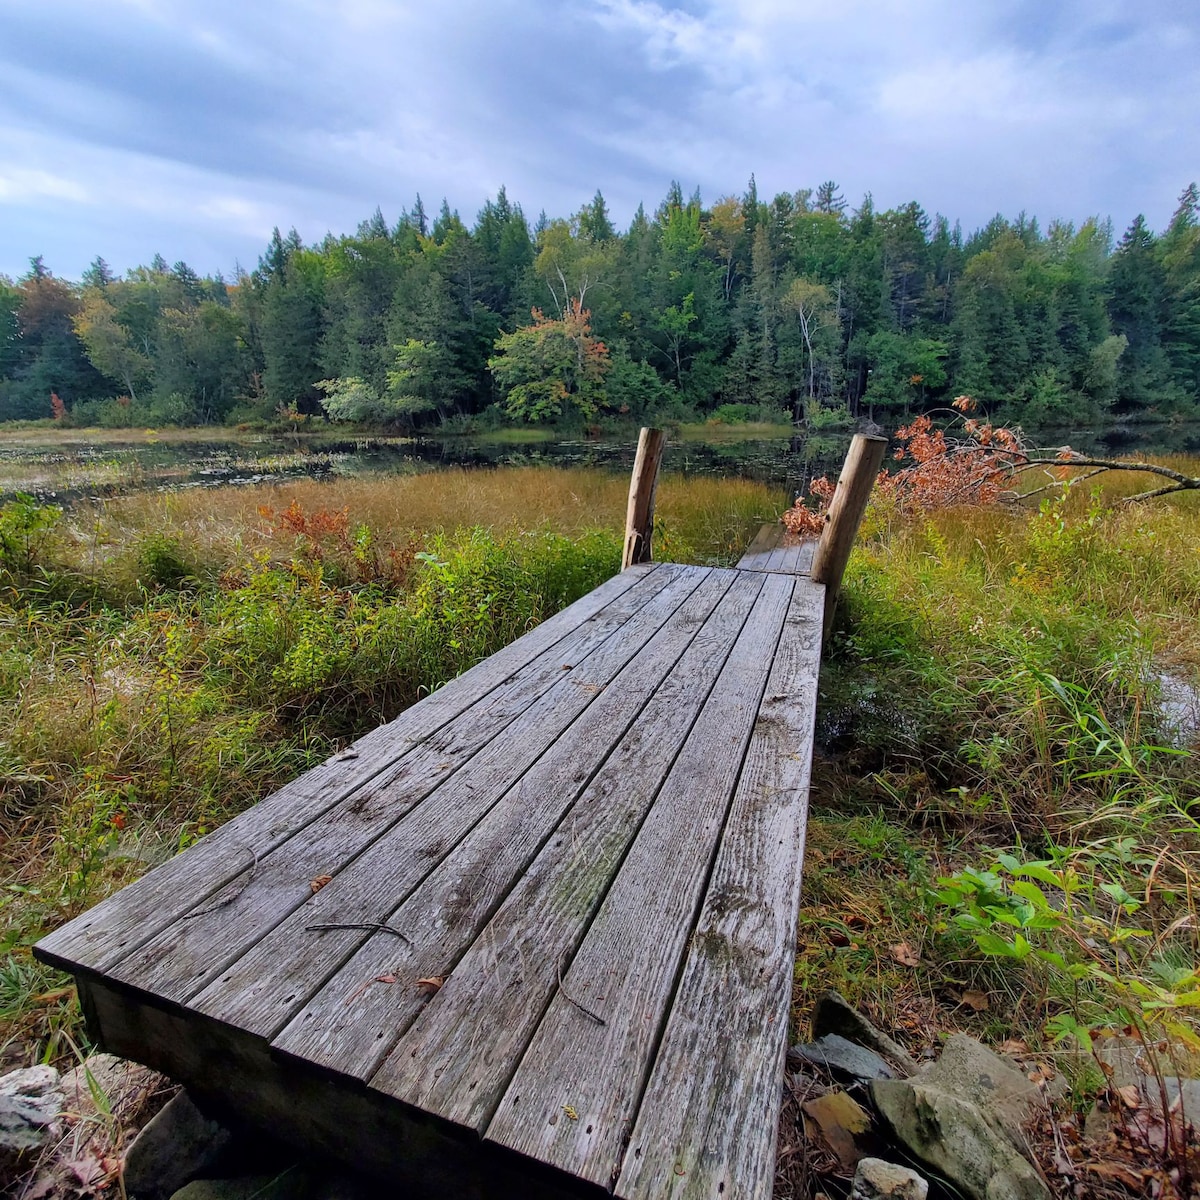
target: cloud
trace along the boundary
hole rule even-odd
[[[87,204],[92,202],[87,189],[80,183],[48,171],[26,167],[0,167],[0,203],[13,204],[25,204],[47,200],[66,200],[81,204]]]
[[[914,200],[975,226],[998,210],[1073,218],[1112,213],[1120,225],[1141,208],[1160,226],[1196,169],[1200,140],[1191,117],[1200,88],[1199,17],[1168,0],[1149,0],[1134,10],[1127,0],[1002,0],[987,6],[942,0],[596,0],[571,6],[542,0],[450,0],[438,7],[397,0],[208,0],[127,0],[102,6],[80,0],[0,0],[0,162],[5,163],[0,190],[0,270],[17,271],[28,254],[43,252],[58,271],[76,275],[97,251],[126,268],[152,237],[165,255],[210,270],[257,258],[273,225],[296,226],[307,240],[351,229],[379,203],[391,220],[420,191],[432,209],[444,194],[468,219],[502,184],[530,213],[568,214],[602,188],[618,221],[627,220],[639,200],[654,208],[673,177],[710,198],[743,188],[753,171],[765,195],[837,179],[852,202],[869,189],[882,207]]]

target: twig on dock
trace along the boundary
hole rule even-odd
[[[558,990],[567,1001],[582,1013],[600,1025],[606,1027],[606,1021],[601,1017],[581,1004],[568,993],[564,985],[563,976],[563,964],[570,952],[565,952],[559,960],[557,978]]]
[[[411,944],[411,940],[403,932],[385,923],[371,922],[364,922],[360,923],[322,923],[305,926],[305,931],[360,930],[365,930],[390,933]]]

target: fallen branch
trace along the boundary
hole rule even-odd
[[[1150,473],[1171,480],[1169,485],[1143,492],[1121,499],[1118,503],[1133,503],[1187,490],[1200,490],[1200,477],[1192,477],[1174,469],[1157,464],[1139,461],[1128,461],[1091,457],[1072,451],[1063,451],[1053,459],[1029,458],[1011,468],[1012,474],[1018,474],[1035,467],[1087,467],[1095,468],[1083,476],[1062,481],[1070,486],[1108,471],[1122,471]],[[1055,486],[1051,484],[1020,497],[1024,499]]]

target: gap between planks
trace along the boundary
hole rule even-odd
[[[248,871],[253,861],[292,838],[325,812],[380,781],[413,746],[419,744],[556,647],[609,604],[640,585],[661,580],[664,564],[633,569],[615,577],[493,656],[448,683],[390,723],[368,733],[347,749],[283,787],[280,791],[216,829],[196,845],[44,938],[34,950],[43,960],[68,971],[77,965],[102,973],[188,911],[210,903],[217,894]]]

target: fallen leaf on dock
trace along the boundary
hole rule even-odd
[[[907,943],[894,944],[889,948],[892,958],[899,964],[910,967],[916,967],[920,965],[920,955]]]
[[[392,974],[385,974],[375,977],[375,981],[387,984],[394,984],[396,981],[396,976]]]
[[[417,980],[417,986],[425,989],[432,994],[437,992],[444,985],[446,976],[432,976]]]
[[[325,886],[332,881],[333,876],[326,874],[316,876],[310,882],[310,887],[313,894],[317,893]]]

